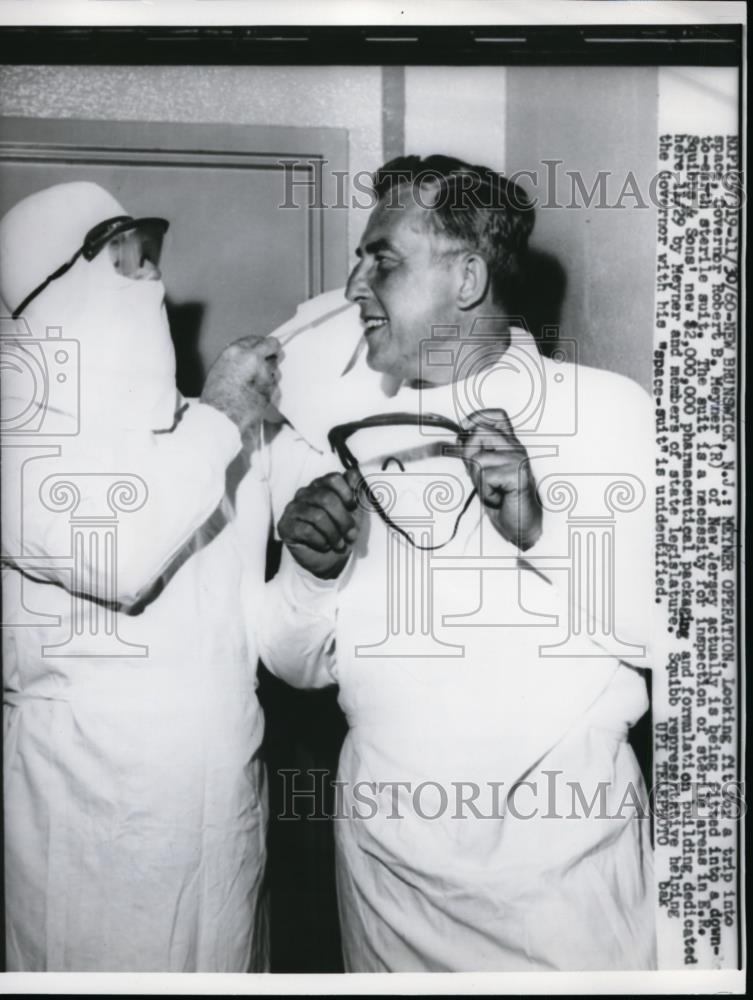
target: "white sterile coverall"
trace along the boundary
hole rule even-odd
[[[105,249],[89,263],[82,258],[29,305],[24,316],[38,344],[50,326],[61,328],[63,340],[44,343],[50,380],[47,422],[35,437],[4,436],[3,528],[4,584],[4,773],[7,962],[12,971],[245,971],[267,967],[266,920],[260,892],[265,860],[266,802],[259,752],[264,723],[255,693],[256,649],[241,627],[238,597],[242,566],[262,578],[269,514],[248,476],[236,490],[237,518],[226,492],[226,472],[242,448],[236,424],[210,405],[181,400],[176,393],[174,354],[159,280],[131,280],[116,273]],[[103,220],[126,213],[114,198],[93,183],[72,183],[45,190],[20,202],[0,224],[3,257],[0,293],[11,308],[80,246],[87,231]],[[80,430],[71,396],[56,392],[55,371],[77,376],[55,351],[72,352],[71,339],[80,343]],[[22,372],[5,383],[7,414],[24,410],[13,394],[26,386]],[[22,328],[15,357],[32,350]],[[108,533],[116,514],[117,534]]]
[[[642,505],[615,520],[615,609],[600,607],[598,614],[614,615],[618,639],[637,646],[619,658],[599,644],[600,623],[589,625],[577,656],[546,657],[539,650],[568,638],[568,569],[549,557],[568,557],[568,525],[561,491],[552,490],[540,541],[524,555],[529,567],[480,572],[474,557],[506,557],[516,563],[521,553],[496,532],[475,497],[451,542],[437,552],[421,553],[370,512],[346,568],[336,582],[319,580],[298,566],[287,551],[263,601],[252,581],[245,587],[250,625],[258,615],[260,654],[267,667],[295,686],[336,684],[350,726],[338,768],[343,791],[335,815],[338,893],[345,966],[348,971],[446,971],[651,968],[655,962],[652,863],[644,784],[626,733],[648,708],[645,682],[634,666],[644,667],[651,628],[652,414],[646,393],[620,375],[543,360],[529,334],[513,330],[514,347],[482,382],[425,389],[389,386],[353,350],[359,338],[357,311],[332,292],[276,333],[282,339],[310,324],[287,344],[280,377],[281,407],[293,426],[273,444],[270,471],[276,521],[297,488],[328,471],[343,471],[325,442],[330,426],[387,411],[434,412],[457,421],[479,407],[504,407],[529,454],[538,486],[555,473],[577,486],[585,506],[578,513],[605,515],[603,474],[638,477],[649,488]],[[460,460],[410,449],[417,441],[416,430],[389,426],[360,438],[361,471],[396,490],[391,514],[418,538],[429,485],[436,484],[433,542],[447,540],[471,483]],[[531,372],[539,366],[544,406],[536,433],[530,435]],[[393,461],[379,471],[391,454],[402,458],[405,475]],[[574,614],[587,597],[573,595]],[[577,431],[568,436],[575,408]],[[531,620],[528,612],[557,617]],[[389,507],[389,489],[379,493]]]

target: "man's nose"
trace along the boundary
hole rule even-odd
[[[370,290],[365,275],[365,269],[364,262],[359,262],[353,269],[350,274],[347,282],[345,294],[347,299],[353,303],[368,297]]]

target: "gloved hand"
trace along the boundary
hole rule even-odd
[[[279,342],[273,337],[261,337],[247,336],[228,345],[214,362],[207,376],[200,401],[221,411],[237,425],[242,435],[259,426],[279,378],[278,364],[280,349]]]
[[[483,409],[472,414],[460,424],[466,433],[459,439],[460,452],[472,481],[492,523],[503,537],[524,551],[532,546],[542,534],[543,514],[527,452],[515,434],[507,414],[503,409]]]
[[[321,579],[333,579],[338,577],[349,557],[361,527],[364,512],[357,500],[356,491],[361,476],[357,470],[351,469],[344,474],[334,473],[315,479],[310,485],[299,490],[288,504],[278,524],[278,531],[281,539],[299,565]]]

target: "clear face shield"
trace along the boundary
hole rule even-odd
[[[345,470],[356,469],[362,478],[359,490],[367,502],[369,508],[375,510],[386,525],[406,539],[415,548],[427,551],[441,549],[455,538],[464,515],[477,493],[475,487],[466,497],[456,518],[450,537],[438,544],[426,545],[417,543],[408,532],[391,518],[364,476],[359,460],[348,443],[359,432],[373,428],[398,427],[411,426],[434,432],[446,431],[454,435],[460,442],[470,433],[448,418],[432,413],[415,414],[398,412],[374,415],[361,420],[338,425],[329,431],[328,440],[332,451],[336,453]],[[382,462],[382,470],[386,470],[393,464],[405,472],[403,464],[397,455],[388,455]],[[442,454],[453,456],[452,446],[446,444],[442,446]]]
[[[115,271],[126,278],[136,279],[143,276],[160,277],[158,268],[164,236],[169,224],[165,219],[155,217],[135,219],[130,216],[117,216],[99,223],[87,233],[83,243],[70,259],[63,264],[28,294],[12,313],[14,319],[18,318],[26,308],[49,284],[69,271],[80,257],[90,262],[104,250],[108,253]]]

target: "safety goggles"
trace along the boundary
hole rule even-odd
[[[345,470],[356,469],[361,476],[361,487],[369,503],[387,526],[401,535],[415,548],[427,551],[432,551],[442,548],[455,538],[462,518],[476,495],[476,488],[472,490],[463,505],[456,519],[451,535],[446,541],[433,545],[422,545],[415,542],[409,533],[391,519],[363,476],[357,459],[347,444],[348,439],[358,432],[363,430],[393,426],[413,426],[446,430],[462,440],[470,433],[448,418],[432,413],[415,414],[400,412],[397,413],[380,414],[336,426],[328,432],[328,441],[332,450],[336,453]],[[393,461],[402,468],[401,463],[393,457],[389,457],[381,464],[384,470]]]
[[[136,219],[130,216],[117,216],[101,222],[87,233],[82,245],[69,260],[51,274],[28,295],[11,314],[14,319],[18,318],[33,299],[37,297],[50,283],[65,274],[81,256],[90,262],[106,247],[116,271],[126,277],[134,277],[147,259],[156,267],[159,263],[164,235],[169,225],[167,220],[155,217]]]

